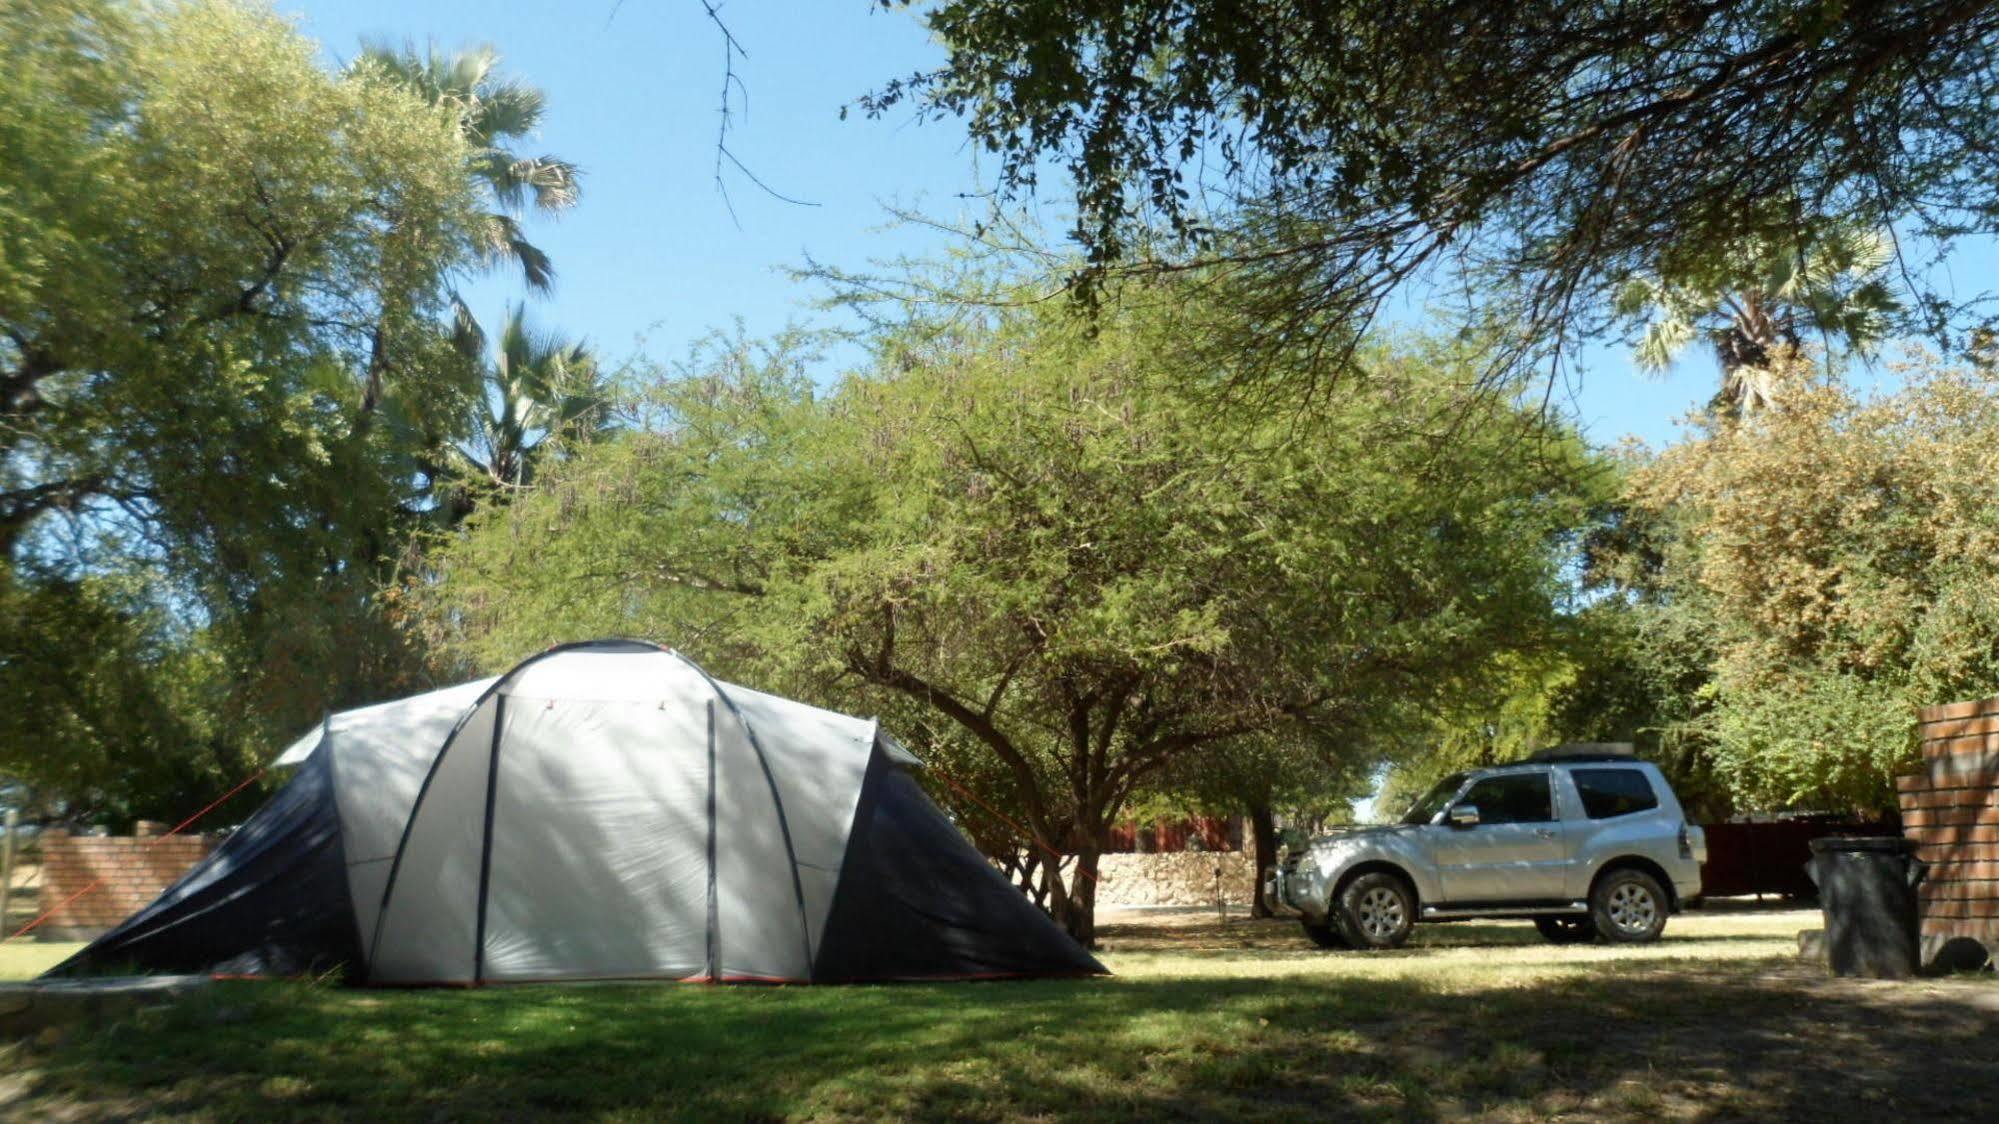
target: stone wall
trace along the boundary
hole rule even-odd
[[[142,908],[213,850],[216,840],[206,836],[136,837],[78,836],[54,830],[41,835],[42,886],[40,910],[56,910],[34,931],[39,940],[77,940],[94,938]]]
[[[1246,906],[1252,902],[1254,893],[1253,856],[1249,851],[1185,852],[1164,853],[1122,853],[1101,855],[1097,901],[1104,904],[1138,905],[1214,906],[1216,899],[1217,873],[1219,869],[1223,894],[1228,904]]]

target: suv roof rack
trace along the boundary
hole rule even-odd
[[[1534,762],[1591,762],[1610,761],[1627,762],[1636,760],[1634,743],[1626,742],[1601,742],[1597,743],[1568,743],[1547,748],[1532,753],[1526,760]]]

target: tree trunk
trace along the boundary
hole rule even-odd
[[[1094,841],[1084,845],[1074,857],[1075,864],[1067,884],[1054,895],[1055,919],[1084,948],[1095,949],[1094,911],[1101,846]]]
[[[1266,918],[1274,915],[1261,893],[1262,873],[1276,863],[1277,834],[1273,811],[1268,805],[1252,805],[1248,810],[1252,831],[1254,856],[1251,893],[1252,899],[1251,917]]]

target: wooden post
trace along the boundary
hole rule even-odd
[[[4,818],[4,842],[0,842],[0,930],[5,930],[7,912],[14,869],[15,844],[19,815],[18,809],[8,808]]]

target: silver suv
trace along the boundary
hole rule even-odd
[[[1545,750],[1524,762],[1456,773],[1441,780],[1395,825],[1350,829],[1319,838],[1267,871],[1263,891],[1275,912],[1299,917],[1307,933],[1324,948],[1391,949],[1405,942],[1415,922],[1501,917],[1531,918],[1548,941],[1650,942],[1660,937],[1668,915],[1700,894],[1700,865],[1707,859],[1704,832],[1686,821],[1672,789],[1655,765],[1636,760],[1625,745],[1588,745]]]

